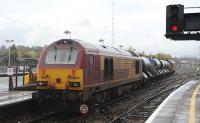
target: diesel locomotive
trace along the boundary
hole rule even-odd
[[[140,57],[132,52],[127,51],[108,46],[100,45],[99,46],[77,40],[69,39],[63,39],[56,41],[45,48],[41,53],[38,65],[37,78],[37,87],[38,91],[33,94],[33,98],[38,100],[40,102],[45,102],[45,105],[62,104],[60,105],[74,107],[79,109],[79,106],[91,106],[98,103],[102,103],[107,100],[111,100],[111,99],[135,89],[142,85],[149,80],[156,79],[167,75],[171,73],[175,72],[175,63],[171,60],[169,61],[154,59],[153,58],[149,59],[144,57]]]

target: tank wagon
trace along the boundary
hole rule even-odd
[[[102,45],[97,46],[92,44],[70,39],[63,39],[56,41],[45,48],[42,52],[40,56],[38,67],[37,76],[37,87],[38,91],[33,94],[33,98],[39,100],[39,102],[44,102],[50,104],[60,104],[66,106],[72,106],[76,108],[75,110],[82,106],[93,105],[97,103],[102,103],[107,100],[110,100],[124,93],[126,93],[144,84],[144,81],[157,78],[162,75],[167,74],[174,71],[172,69],[173,65],[169,65],[174,63],[171,61],[161,61],[157,59],[150,59],[143,57],[139,57],[135,55],[128,51],[122,50],[115,48]]]

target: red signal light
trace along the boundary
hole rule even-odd
[[[177,32],[178,28],[178,26],[177,25],[173,25],[172,24],[171,29],[173,32]]]

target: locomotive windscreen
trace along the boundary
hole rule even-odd
[[[76,62],[76,58],[77,60],[78,53],[77,49],[76,49],[72,47],[66,48],[61,48],[63,49],[55,47],[50,49],[47,52],[46,58],[45,60],[45,64],[75,64]]]

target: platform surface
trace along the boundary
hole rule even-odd
[[[9,79],[8,77],[0,77],[0,93],[3,91],[8,91],[8,87]],[[23,84],[23,78],[24,77],[20,76],[18,78],[18,84],[17,82],[18,86],[22,86]],[[15,80],[15,76],[11,77],[13,78],[13,87],[17,87],[16,86],[15,83],[16,85]]]
[[[180,87],[175,91],[168,96],[154,112],[147,120],[146,123],[200,123],[200,80],[193,80]]]
[[[32,95],[33,91],[1,91],[0,94],[0,107],[16,103],[32,99]]]

